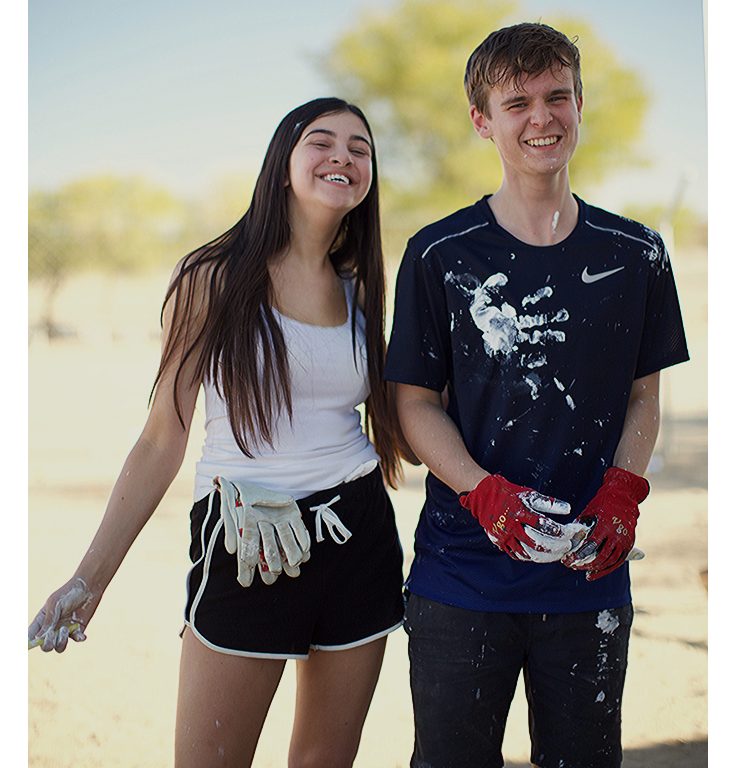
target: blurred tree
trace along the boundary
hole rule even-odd
[[[483,0],[402,0],[389,11],[366,13],[338,39],[321,63],[341,94],[361,105],[370,117],[380,144],[387,235],[398,229],[409,233],[436,216],[444,215],[496,189],[502,176],[497,154],[476,136],[470,123],[463,82],[466,61],[473,50],[492,30],[522,20],[516,2]],[[623,65],[612,51],[584,21],[568,18],[542,19],[575,40],[581,52],[584,89],[584,116],[579,147],[571,167],[572,182],[581,194],[612,170],[643,159],[636,156],[633,146],[639,135],[648,99],[637,73]]]
[[[667,239],[668,229],[672,235],[673,243],[667,243],[668,247],[675,249],[702,247],[707,246],[707,224],[706,220],[690,208],[680,207],[675,212],[669,211],[664,205],[633,205],[625,208],[623,214],[660,232]]]
[[[163,188],[145,179],[101,176],[76,180],[55,191],[33,191],[29,196],[29,277],[45,284],[45,306],[41,322],[44,330],[50,337],[61,335],[63,330],[54,319],[54,300],[63,282],[70,274],[81,270],[126,272],[162,266],[173,266],[179,258],[228,229],[242,216],[250,202],[254,181],[250,174],[233,175],[218,181],[205,200],[195,202],[179,199]]]
[[[29,197],[29,277],[46,282],[46,305],[42,322],[49,337],[60,333],[53,317],[53,301],[64,279],[72,272],[83,268],[119,271],[129,271],[175,261],[183,250],[185,241],[189,240],[186,206],[164,189],[142,179],[104,176],[75,181],[54,192],[32,192]]]
[[[197,202],[197,210],[195,217],[202,235],[201,241],[194,245],[199,244],[215,237],[233,226],[244,214],[250,204],[255,183],[255,176],[247,171],[229,174],[220,178],[208,192],[205,199]]]

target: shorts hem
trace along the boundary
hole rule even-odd
[[[280,660],[305,660],[309,658],[309,653],[302,654],[296,653],[276,653],[234,649],[216,645],[203,636],[195,626],[188,621],[185,621],[185,627],[189,627],[195,637],[206,647],[214,651],[228,655],[253,658]]]
[[[401,621],[388,628],[367,637],[349,643],[338,645],[310,644],[310,650],[329,651],[340,651],[362,646],[387,635],[403,626],[403,622]]]

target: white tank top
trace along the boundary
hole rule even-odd
[[[238,449],[228,418],[226,405],[209,378],[204,381],[205,405],[205,438],[201,457],[196,466],[194,493],[195,502],[213,490],[212,477],[221,474],[230,480],[252,482],[272,490],[287,493],[298,499],[339,484],[368,462],[378,461],[378,455],[363,431],[358,407],[369,395],[365,334],[365,317],[357,307],[355,362],[351,326],[351,281],[344,281],[349,318],[342,326],[328,327],[305,324],[273,311],[283,333],[288,354],[293,416],[291,424],[287,413],[279,413],[273,427],[274,443],[272,447],[258,440],[248,445],[255,458],[249,459]]]

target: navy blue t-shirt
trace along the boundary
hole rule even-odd
[[[549,246],[532,246],[520,241],[497,224],[486,198],[420,230],[409,242],[398,274],[394,316],[385,379],[449,393],[448,411],[475,462],[488,471],[571,503],[572,516],[554,518],[564,524],[573,520],[594,495],[612,461],[620,438],[633,381],[688,359],[683,325],[669,256],[659,234],[641,224],[591,206],[578,198],[579,214],[575,230],[562,242]],[[425,499],[415,537],[415,556],[407,584],[410,591],[437,601],[474,610],[520,612],[573,612],[618,607],[631,601],[628,566],[594,582],[558,563],[544,564],[516,561],[495,548],[471,513],[460,506],[455,492],[428,472]]]

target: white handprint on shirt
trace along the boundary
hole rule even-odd
[[[543,347],[549,343],[563,343],[566,339],[565,332],[552,326],[569,320],[569,310],[562,308],[552,313],[522,314],[504,299],[501,289],[508,284],[509,279],[504,273],[498,272],[488,277],[482,284],[477,277],[468,273],[460,276],[450,273],[446,274],[446,281],[456,286],[470,301],[469,311],[475,325],[481,332],[486,353],[493,358],[508,358],[518,353],[521,366],[530,370],[543,368],[548,364]],[[546,285],[521,299],[522,309],[553,296],[553,287]],[[538,373],[529,373],[522,377],[530,388],[532,400],[537,398],[542,380]]]

